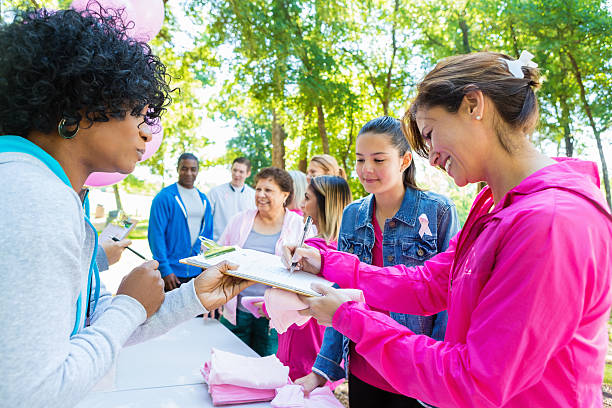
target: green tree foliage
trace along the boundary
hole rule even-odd
[[[226,162],[230,163],[236,158],[242,156],[248,157],[251,162],[251,174],[246,181],[249,185],[254,186],[254,178],[258,171],[272,165],[272,159],[270,153],[272,149],[271,132],[267,126],[263,125],[258,121],[254,120],[237,124],[237,130],[238,136],[230,140],[228,144],[227,158]]]
[[[421,1],[414,11],[425,18],[416,20],[420,31],[416,41],[420,46],[420,52],[430,64],[447,55],[483,50],[500,51],[517,58],[522,50],[533,52],[543,74],[544,82],[540,93],[541,113],[540,126],[535,136],[536,144],[553,143],[557,145],[564,144],[564,154],[571,156],[588,142],[587,137],[594,137],[599,152],[600,162],[608,203],[612,205],[606,159],[603,152],[603,145],[610,142],[602,133],[609,128],[612,112],[610,108],[612,47],[612,14],[605,2],[597,0],[539,0],[535,1],[509,0],[498,2],[487,0],[457,1]]]
[[[230,46],[235,74],[218,97],[236,117],[232,96],[239,94],[242,103],[251,104],[250,110],[268,111],[269,122],[259,122],[274,134],[273,124],[282,123],[284,146],[291,146],[281,155],[288,167],[305,169],[309,156],[326,151],[336,156],[350,174],[353,169],[355,136],[366,120],[385,114],[401,117],[417,79],[440,59],[454,54],[485,50],[499,51],[517,57],[524,48],[534,53],[544,75],[540,98],[542,115],[539,128],[534,137],[536,144],[555,144],[560,154],[572,156],[588,144],[589,128],[602,153],[602,134],[610,125],[610,108],[610,12],[602,1],[539,1],[509,0],[502,2],[487,0],[456,1],[446,0],[404,1],[398,0],[326,2],[299,0],[259,0],[255,2],[221,1],[211,2],[210,36],[217,41],[208,45],[217,47]],[[600,157],[604,181],[608,179],[605,158],[601,152]],[[359,195],[364,192],[358,182],[352,180],[351,184]],[[256,117],[240,115],[241,119],[255,123]],[[273,150],[280,148],[273,142]]]
[[[150,45],[154,51],[166,64],[172,85],[175,90],[172,95],[173,101],[161,119],[164,135],[164,142],[160,148],[159,152],[149,159],[146,163],[153,174],[164,175],[174,171],[175,158],[185,151],[194,151],[205,146],[211,142],[202,132],[199,128],[203,117],[205,102],[201,95],[202,87],[210,84],[213,80],[213,74],[208,71],[218,67],[217,59],[208,47],[197,47],[192,44],[190,48],[186,48],[179,39],[179,35],[184,33],[180,22],[176,19],[173,9],[166,5],[164,26],[158,36],[151,41]],[[173,164],[170,168],[166,168],[167,161]]]
[[[254,163],[254,171],[269,165],[305,170],[310,156],[328,152],[338,159],[349,175],[353,173],[355,141],[359,130],[367,120],[386,114],[401,118],[420,77],[440,59],[455,54],[485,50],[498,51],[517,58],[523,49],[532,52],[544,75],[539,97],[542,117],[533,141],[542,148],[556,147],[560,155],[578,155],[588,146],[597,145],[607,196],[610,203],[610,187],[604,148],[610,144],[611,107],[612,20],[610,4],[600,0],[362,0],[183,0],[177,3],[166,2],[166,18],[163,30],[151,45],[167,64],[175,87],[181,88],[163,119],[165,142],[157,155],[146,163],[154,174],[165,174],[164,164],[183,151],[205,146],[210,141],[201,131],[201,113],[206,109],[213,118],[234,123],[238,135],[228,143],[226,155],[210,164],[228,164],[238,155],[248,156]],[[457,202],[461,212],[466,211],[475,193],[436,181],[426,187],[447,193]],[[65,7],[70,3],[63,0],[4,0],[0,16],[7,19],[7,8],[34,6]],[[356,177],[348,177],[356,199],[365,193]],[[428,168],[418,177],[427,177]]]

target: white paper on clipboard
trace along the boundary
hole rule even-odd
[[[131,218],[125,218],[123,219],[114,221],[108,224],[100,234],[98,240],[100,243],[111,240],[114,237],[120,240],[125,239],[134,228],[138,221]]]
[[[227,271],[226,274],[261,283],[270,286],[290,291],[308,296],[321,296],[310,287],[313,282],[332,287],[333,283],[319,276],[301,271],[291,272],[283,265],[279,256],[266,253],[254,250],[237,248],[238,250],[216,256],[209,259],[202,255],[194,256],[189,258],[181,259],[181,263],[207,268],[223,261],[227,261],[239,265],[238,270]]]

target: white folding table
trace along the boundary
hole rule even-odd
[[[199,370],[210,357],[211,347],[247,356],[258,356],[255,352],[242,342],[218,321],[211,319],[194,318],[176,327],[163,335],[140,344],[124,348],[121,352],[115,365],[86,398],[79,403],[78,408],[146,407],[181,408],[196,408],[213,407],[210,396]],[[270,407],[270,403],[258,403],[254,404],[240,404],[239,407],[259,408]]]

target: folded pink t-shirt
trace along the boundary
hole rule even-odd
[[[251,388],[264,389],[271,389],[281,387],[287,383],[289,368],[283,365],[275,355],[263,357],[248,357],[212,348],[211,354],[209,384],[228,384]]]
[[[258,357],[248,357],[212,348],[211,353],[211,360],[205,364],[201,371],[202,375],[208,384],[211,397],[215,406],[250,402],[269,401],[275,397],[275,389],[286,385],[289,380],[288,376],[289,368],[283,365],[276,356]]]
[[[210,368],[210,364],[208,361],[200,371],[208,385],[208,389],[214,406],[216,406],[254,402],[270,401],[274,398],[276,393],[274,389],[260,389],[250,388],[227,384],[209,384]]]

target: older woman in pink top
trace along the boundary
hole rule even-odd
[[[484,180],[487,184],[476,199],[462,231],[451,242],[449,248],[420,267],[408,268],[401,266],[382,268],[362,264],[352,255],[332,251],[294,250],[303,270],[322,274],[342,286],[363,289],[368,305],[404,313],[429,315],[448,308],[449,319],[444,342],[413,333],[388,317],[349,300],[334,289],[320,288],[326,296],[304,300],[311,306],[308,312],[324,324],[331,325],[354,341],[357,349],[398,391],[439,407],[594,407],[602,405],[601,387],[608,338],[607,323],[612,302],[612,215],[601,194],[596,164],[572,159],[552,159],[539,153],[527,138],[537,123],[538,109],[535,92],[539,85],[539,74],[527,52],[518,61],[502,54],[484,52],[447,58],[439,63],[418,86],[418,93],[404,119],[405,133],[416,151],[429,158],[431,164],[444,169],[459,186]],[[292,256],[290,247],[284,260]]]
[[[304,225],[301,217],[285,208],[291,202],[294,192],[292,179],[286,170],[270,167],[261,170],[255,177],[255,198],[256,210],[247,210],[234,216],[227,225],[219,240],[220,245],[235,245],[245,248],[280,255],[283,245],[299,243]],[[242,296],[262,296],[267,287],[262,284],[255,284],[242,293],[238,297],[231,300],[223,307],[223,317],[219,320],[237,336],[262,356],[275,354],[277,350],[277,336],[275,330],[269,330],[268,321],[262,318],[255,318],[240,303]]]

